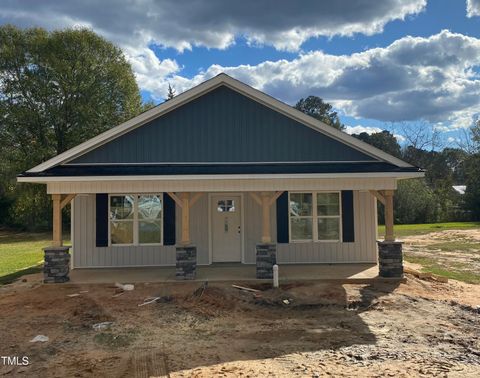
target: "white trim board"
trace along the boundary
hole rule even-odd
[[[411,167],[411,165],[370,145],[309,116],[298,110],[225,74],[222,73],[208,80],[149,110],[107,131],[32,168],[27,172],[40,172],[76,158],[148,122],[173,110],[180,106],[197,98],[204,94],[224,85],[280,113],[332,138],[350,146],[379,160],[388,162],[400,167]]]
[[[247,174],[199,175],[163,175],[123,176],[60,176],[38,177],[17,177],[18,182],[44,183],[55,182],[99,182],[122,181],[161,181],[180,180],[184,181],[209,180],[262,179],[322,179],[359,178],[395,178],[395,179],[424,177],[424,172],[369,172],[365,173],[329,173],[307,174]]]

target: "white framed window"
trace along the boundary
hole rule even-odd
[[[341,240],[342,229],[341,228],[341,206],[340,191],[331,192],[318,191],[316,192],[289,192],[289,213],[290,241],[295,242],[306,242],[310,241],[327,242],[337,242]]]
[[[139,245],[163,245],[163,194],[111,194],[109,197],[109,245],[116,246]]]

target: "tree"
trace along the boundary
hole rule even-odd
[[[340,130],[342,130],[346,127],[340,122],[337,112],[333,111],[332,105],[323,101],[322,99],[316,96],[308,96],[306,99],[302,98],[296,103],[295,108],[312,117],[323,122],[328,125]]]
[[[165,100],[166,101],[173,99],[175,96],[176,95],[175,90],[170,84],[169,82],[168,86],[168,90],[167,97]]]
[[[9,197],[22,198],[21,191],[23,187],[14,185],[16,174],[56,155],[138,114],[142,109],[141,97],[131,68],[120,49],[88,29],[72,29],[50,32],[37,28],[23,30],[9,25],[0,27],[0,116],[1,122],[0,131],[2,182],[0,194]],[[18,219],[21,213],[33,212],[33,205],[21,205],[14,200],[12,213]],[[38,192],[45,193],[43,188]]]
[[[480,220],[480,152],[477,152],[470,155],[466,160],[464,166],[466,181],[465,179],[466,188],[464,202],[464,207],[471,215],[472,219],[476,220]],[[475,124],[471,129],[472,138],[474,145],[474,151],[480,151],[480,120],[477,120]]]
[[[480,120],[479,118],[471,128],[470,130],[472,137],[473,142],[475,143],[475,147],[477,151],[480,150]]]
[[[400,158],[401,156],[401,148],[395,136],[388,131],[384,130],[376,133],[369,134],[365,132],[358,134],[353,134],[353,136],[373,146],[382,150],[387,153]]]
[[[436,217],[436,206],[438,205],[433,192],[428,186],[423,179],[412,179],[410,180],[403,180],[399,181],[397,190],[395,195],[394,212],[397,223],[425,223],[438,221]]]

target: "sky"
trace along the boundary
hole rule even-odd
[[[0,8],[0,24],[8,23],[21,27],[41,26],[49,30],[70,27],[88,27],[119,46],[132,66],[144,100],[163,103],[169,83],[178,94],[222,72],[226,73],[290,105],[309,95],[315,95],[332,104],[350,133],[390,130],[404,143],[405,130],[426,129],[438,132],[444,145],[455,145],[480,116],[480,0],[306,0],[302,1],[258,0],[231,1],[227,0],[75,0],[2,0]]]

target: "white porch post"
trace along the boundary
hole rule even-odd
[[[62,198],[62,194],[52,194],[53,208],[53,222],[52,220],[53,232],[52,245],[55,247],[60,247],[63,245],[62,226],[62,209],[72,201],[76,194],[69,194]]]
[[[190,243],[190,193],[183,192],[179,195],[182,203],[181,209],[182,207],[182,219],[181,244],[184,245],[189,245]]]
[[[52,194],[53,208],[53,236],[52,245],[55,247],[61,247],[63,243],[62,230],[62,223],[61,200],[61,194]]]
[[[262,219],[262,232],[261,243],[271,243],[271,239],[270,218],[270,204],[271,196],[269,192],[261,192]]]
[[[390,241],[395,241],[394,228],[394,217],[393,202],[394,190],[388,190],[380,191],[370,190],[370,193],[374,196],[384,205],[385,225],[385,241],[392,242]]]
[[[394,190],[384,190],[385,206],[385,241],[395,241],[394,228],[394,221],[393,200],[393,196]]]

